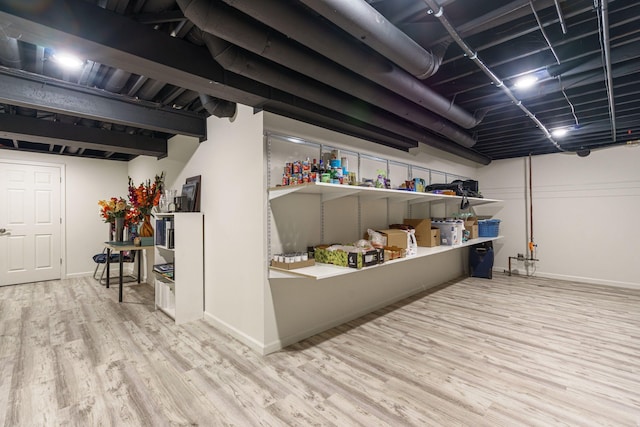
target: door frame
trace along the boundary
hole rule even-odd
[[[0,163],[19,165],[58,168],[60,173],[60,226],[60,255],[61,259],[60,272],[60,279],[67,279],[66,256],[66,190],[66,164],[62,163],[54,163],[13,159],[0,159]]]

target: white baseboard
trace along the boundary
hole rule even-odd
[[[421,286],[402,293],[384,301],[375,304],[322,324],[313,327],[295,334],[275,340],[264,346],[265,354],[272,353],[317,334],[350,321],[358,318],[399,301],[438,285],[431,286]]]
[[[90,272],[69,273],[66,274],[64,278],[67,279],[83,277],[91,276],[93,275],[93,271],[88,271]]]
[[[394,296],[384,301],[380,302],[338,318],[286,337],[282,337],[268,343],[264,343],[250,336],[210,313],[205,311],[204,318],[225,332],[229,334],[251,348],[259,354],[264,355],[278,351],[290,345],[332,328],[363,316],[381,308],[385,307],[403,299],[411,296],[437,285],[427,286],[423,285]]]
[[[265,351],[265,347],[263,343],[250,336],[210,313],[206,311],[204,313],[204,319],[210,322],[220,329],[229,334],[259,354],[263,355],[267,354]]]
[[[640,283],[625,282],[578,276],[566,275],[537,271],[532,275],[538,277],[583,283],[616,287],[634,289],[640,289]],[[528,275],[525,269],[512,268],[511,272],[516,274],[524,276]],[[508,272],[508,269],[503,267],[494,267],[493,272]]]

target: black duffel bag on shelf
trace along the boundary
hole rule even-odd
[[[435,191],[443,191],[445,190],[454,191],[456,195],[460,196],[473,197],[482,197],[478,191],[478,182],[474,180],[455,180],[448,184],[433,184],[426,186],[425,190],[428,192]]]

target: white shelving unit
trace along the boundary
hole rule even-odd
[[[164,219],[169,218],[173,219],[174,237],[174,247],[155,245],[155,265],[174,262],[174,276],[173,280],[154,271],[155,279],[155,306],[173,319],[179,324],[203,318],[204,309],[204,275],[203,214],[198,212],[175,212],[177,213],[155,214],[156,219]]]
[[[456,196],[395,190],[322,183],[309,183],[299,185],[276,187],[268,189],[268,197],[270,201],[295,194],[319,195],[323,203],[344,197],[357,196],[361,200],[372,200],[387,199],[393,202],[407,202],[410,204],[429,203],[459,204],[464,199],[460,196]],[[328,264],[317,264],[313,266],[292,270],[286,270],[270,267],[269,278],[277,279],[306,277],[318,280],[354,273],[397,263],[404,262],[462,248],[489,241],[500,239],[501,235],[497,237],[472,239],[460,245],[448,246],[443,245],[429,248],[419,246],[417,255],[394,260],[360,270],[346,267],[335,266]],[[481,198],[468,198],[470,205],[475,206],[500,202],[500,200]]]
[[[285,270],[271,267],[270,278],[296,278],[305,277],[319,280],[343,275],[355,273],[376,268],[382,268],[386,266],[398,263],[405,262],[458,249],[489,241],[497,240],[502,238],[502,236],[497,237],[472,239],[460,245],[447,246],[443,245],[434,247],[419,247],[416,255],[384,262],[385,263],[360,269],[336,266],[329,264],[318,263],[313,266],[301,268],[293,270]]]
[[[310,183],[297,185],[269,188],[269,200],[273,200],[277,198],[293,194],[318,194],[322,196],[322,201],[324,202],[348,196],[358,196],[364,200],[389,199],[398,202],[408,202],[412,204],[428,202],[455,202],[459,203],[464,199],[460,196],[415,192],[400,190],[384,189],[324,183]],[[483,204],[499,202],[501,200],[468,197],[469,203],[473,206],[478,206]]]

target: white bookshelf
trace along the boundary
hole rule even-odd
[[[170,248],[165,245],[155,245],[155,264],[174,263],[174,278],[172,279],[154,271],[155,293],[155,307],[174,319],[177,324],[184,323],[202,318],[204,311],[204,229],[203,214],[198,212],[178,212],[163,214],[154,214],[157,220],[167,219],[172,220],[174,232],[174,247]]]

